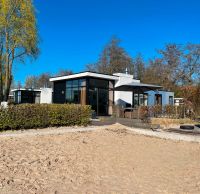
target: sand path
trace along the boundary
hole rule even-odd
[[[79,193],[83,194],[110,193],[120,194],[145,193],[149,194],[166,193],[181,193],[200,194],[200,144],[183,141],[174,141],[140,135],[133,132],[120,125],[115,125],[107,127],[103,127],[97,129],[93,127],[88,127],[89,131],[74,132],[79,129],[73,129],[69,134],[69,128],[56,129],[60,132],[55,134],[55,129],[48,129],[25,132],[16,136],[9,136],[8,132],[0,137],[0,194],[7,194],[68,194]]]

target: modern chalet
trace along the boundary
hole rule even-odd
[[[123,107],[137,107],[143,105],[153,105],[158,104],[162,105],[173,104],[174,94],[173,92],[163,91],[161,90],[161,86],[154,85],[141,83],[140,80],[134,79],[133,76],[126,73],[118,73],[111,75],[103,74],[92,72],[86,71],[88,72],[83,72],[66,76],[50,78],[50,81],[53,82],[53,95],[52,99],[53,103],[73,103],[85,105],[90,105],[97,115],[112,115],[113,111],[113,105],[117,105]]]
[[[52,102],[52,89],[50,88],[31,89],[26,88],[17,88],[19,89],[14,89],[10,91],[13,93],[13,100],[15,104],[21,104],[25,103],[36,104],[43,104],[41,103],[51,104]]]

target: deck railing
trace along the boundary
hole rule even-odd
[[[150,117],[163,118],[189,118],[193,119],[197,116],[196,115],[192,108],[185,105],[177,106],[168,105],[166,106],[154,105],[156,106],[140,106],[136,108],[123,108],[118,106],[114,106],[113,109],[113,116],[120,118],[140,119],[146,119]]]

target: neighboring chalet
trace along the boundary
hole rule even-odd
[[[34,103],[38,103],[38,104],[42,103],[51,104],[52,102],[52,89],[50,88],[32,89],[22,88],[18,88],[20,89],[15,89],[10,91],[13,93],[13,100],[15,104],[29,103],[33,104]]]
[[[135,108],[139,106],[146,105],[154,105],[158,104],[163,106],[169,104],[173,105],[174,101],[174,92],[162,91],[160,86],[141,83],[140,80],[134,79],[132,75],[122,73],[118,73],[111,75],[96,73],[87,71],[71,75],[58,77],[50,78],[50,81],[53,82],[53,97],[52,99],[53,103],[73,103],[85,105],[90,105],[97,115],[112,115],[113,111],[113,105],[117,105],[124,108],[129,107]]]

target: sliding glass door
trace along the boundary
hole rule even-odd
[[[101,115],[108,115],[108,94],[109,96],[108,92],[108,89],[103,89],[99,88],[98,91],[98,114]]]
[[[88,97],[90,107],[91,105],[92,110],[94,110],[97,114],[98,112],[98,97],[97,88],[89,88]]]
[[[108,80],[106,80],[90,78],[89,80],[88,95],[89,105],[91,105],[92,109],[95,111],[97,115],[108,115],[109,99],[109,84]]]
[[[108,89],[96,88],[89,88],[89,104],[91,105],[92,109],[93,110],[95,111],[97,115],[108,115]]]

